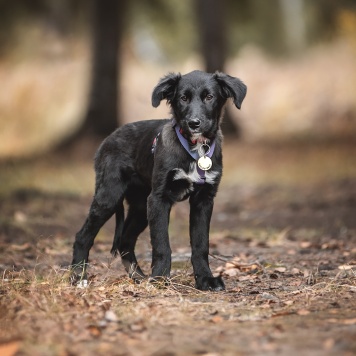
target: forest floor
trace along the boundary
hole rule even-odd
[[[188,206],[185,201],[174,207],[171,217],[170,234],[173,253],[172,280],[169,286],[154,286],[145,282],[139,285],[128,279],[120,261],[110,256],[114,224],[111,220],[99,234],[91,252],[89,288],[82,289],[68,285],[68,266],[70,262],[74,235],[84,221],[92,196],[93,176],[90,145],[85,159],[79,152],[57,154],[28,161],[2,162],[0,167],[0,355],[279,355],[356,355],[356,147],[355,143],[281,144],[251,144],[226,142],[224,160],[225,168],[223,180],[215,204],[211,226],[210,257],[213,273],[222,275],[226,284],[225,292],[203,292],[194,290],[188,233]],[[150,243],[146,230],[138,242],[138,257],[144,270],[150,272]]]

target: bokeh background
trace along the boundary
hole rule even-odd
[[[196,0],[146,1],[54,0],[12,1],[0,0],[0,159],[32,156],[48,152],[81,136],[104,136],[117,126],[130,121],[167,117],[169,110],[163,103],[157,110],[151,107],[150,98],[152,90],[160,77],[171,71],[185,73],[195,69],[212,71],[219,70],[242,79],[248,85],[248,94],[240,112],[230,104],[224,130],[226,135],[247,142],[273,142],[343,140],[352,140],[356,132],[356,3],[352,0],[268,0]]]
[[[355,355],[356,285],[356,0],[0,0],[0,355],[220,355]],[[68,286],[68,268],[71,262],[74,237],[84,222],[93,197],[94,180],[93,155],[103,138],[119,126],[130,121],[169,117],[169,107],[163,103],[155,110],[151,105],[151,90],[168,71],[186,73],[195,69],[224,72],[242,79],[249,89],[240,111],[229,102],[223,123],[224,141],[224,173],[215,201],[210,230],[210,261],[213,273],[223,275],[227,288],[227,294],[196,293],[190,260],[189,231],[189,203],[185,201],[172,207],[169,230],[172,253],[172,285],[155,289],[149,282],[137,285],[128,278],[120,260],[110,255],[115,226],[114,217],[100,230],[90,254],[89,289],[83,290]],[[140,265],[149,276],[151,262],[149,229],[139,237],[136,251]]]

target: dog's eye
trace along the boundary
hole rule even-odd
[[[183,95],[183,97],[182,95],[180,99],[182,99],[180,100],[186,102],[188,100],[187,96]]]
[[[211,101],[213,99],[213,95],[209,94],[205,97],[206,102],[207,101]]]

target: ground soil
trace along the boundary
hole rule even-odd
[[[134,284],[127,276],[119,260],[111,257],[110,251],[114,225],[112,220],[102,229],[91,252],[89,288],[81,289],[68,285],[68,268],[74,235],[84,221],[91,199],[91,185],[93,178],[90,159],[81,159],[79,154],[58,154],[31,161],[2,163],[0,169],[2,182],[0,206],[0,355],[295,355],[354,355],[356,350],[356,146],[352,143],[339,143],[258,145],[227,142],[225,149],[225,175],[216,200],[211,226],[210,257],[213,273],[222,275],[226,284],[226,292],[202,292],[195,290],[189,256],[188,219],[189,207],[186,202],[178,204],[172,211],[170,233],[173,256],[172,280],[170,285]],[[138,256],[144,271],[150,272],[150,248],[148,232],[144,232],[138,243]],[[70,170],[71,178],[58,179]]]

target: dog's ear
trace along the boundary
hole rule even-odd
[[[181,77],[181,74],[169,73],[164,77],[162,78],[154,89],[152,95],[152,106],[156,108],[157,107],[159,106],[161,101],[165,99],[170,103],[174,96],[177,85]]]
[[[225,99],[232,98],[236,107],[240,110],[242,102],[246,95],[247,90],[247,86],[239,79],[217,71],[214,75],[215,80],[218,82],[221,88],[221,94]]]

